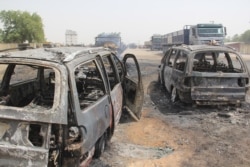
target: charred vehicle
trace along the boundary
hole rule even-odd
[[[51,167],[68,166],[87,166],[93,156],[97,158],[101,156],[107,142],[112,136],[121,116],[123,109],[127,109],[136,119],[140,119],[143,99],[143,91],[139,65],[134,55],[130,54],[126,54],[121,62],[112,51],[101,48],[97,48],[93,49],[80,47],[65,47],[61,48],[44,48],[10,52],[0,52],[0,69],[1,81],[0,94],[1,98],[0,103],[0,166],[14,167],[19,166],[25,167],[30,166],[38,167],[47,166]],[[133,67],[133,75],[126,75],[130,72],[127,67]]]
[[[178,100],[188,103],[194,103],[200,105],[235,104],[239,104],[243,101],[245,101],[246,93],[249,85],[249,73],[246,65],[239,54],[232,49],[225,46],[201,45],[184,45],[180,46],[175,46],[169,49],[161,60],[161,64],[159,67],[159,80],[171,95],[171,101],[174,102]]]

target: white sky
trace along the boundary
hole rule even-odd
[[[122,41],[126,43],[132,43],[142,44],[146,41],[148,41],[153,34],[165,34],[182,29],[184,25],[191,25],[201,23],[207,23],[211,22],[223,24],[227,29],[228,36],[232,36],[236,34],[241,34],[250,28],[250,0],[178,0],[94,0],[0,0],[0,10],[15,10],[26,11],[32,13],[36,13],[40,15],[43,21],[45,34],[47,41],[65,43],[65,33],[67,29],[69,29],[77,32],[78,36],[78,43],[82,43],[87,44],[94,43],[94,38],[99,34],[103,32],[121,32]]]

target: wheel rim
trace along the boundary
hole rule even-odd
[[[176,89],[177,88],[173,87],[171,95],[171,100],[172,102],[176,102],[177,94]]]

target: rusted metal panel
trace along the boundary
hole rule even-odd
[[[111,97],[113,108],[114,114],[115,124],[117,125],[120,119],[122,111],[123,99],[123,92],[122,88],[121,83],[120,83],[116,85],[111,92]]]
[[[5,144],[0,143],[0,166],[16,167],[47,167],[48,161],[48,156],[49,154],[47,149],[35,148],[30,148],[22,146],[11,146],[5,143]]]
[[[244,88],[209,88],[193,87],[192,89],[191,96],[193,100],[197,100],[212,101],[221,101],[226,102],[226,101],[230,102],[231,101],[235,101],[239,100],[240,101],[244,101],[245,99],[246,89]]]
[[[83,110],[80,110],[80,109],[76,111],[77,117],[78,125],[82,127],[81,130],[85,137],[84,142],[82,145],[83,150],[87,151],[91,149],[95,143],[99,136],[105,132],[106,128],[108,128],[110,124],[111,117],[110,113],[111,105],[110,105],[108,96],[104,96],[93,104]]]
[[[6,120],[1,119],[0,126],[0,166],[39,166],[47,166],[48,162],[49,148],[48,150],[49,142],[49,138],[50,126],[44,124],[40,124],[25,122]]]

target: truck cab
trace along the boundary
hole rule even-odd
[[[185,26],[184,28],[184,32],[185,30],[189,32],[189,35],[186,37],[190,38],[185,40],[189,42],[184,44],[192,45],[200,45],[207,44],[212,41],[216,42],[218,44],[223,45],[226,34],[226,28],[221,24],[196,24],[198,25]]]

